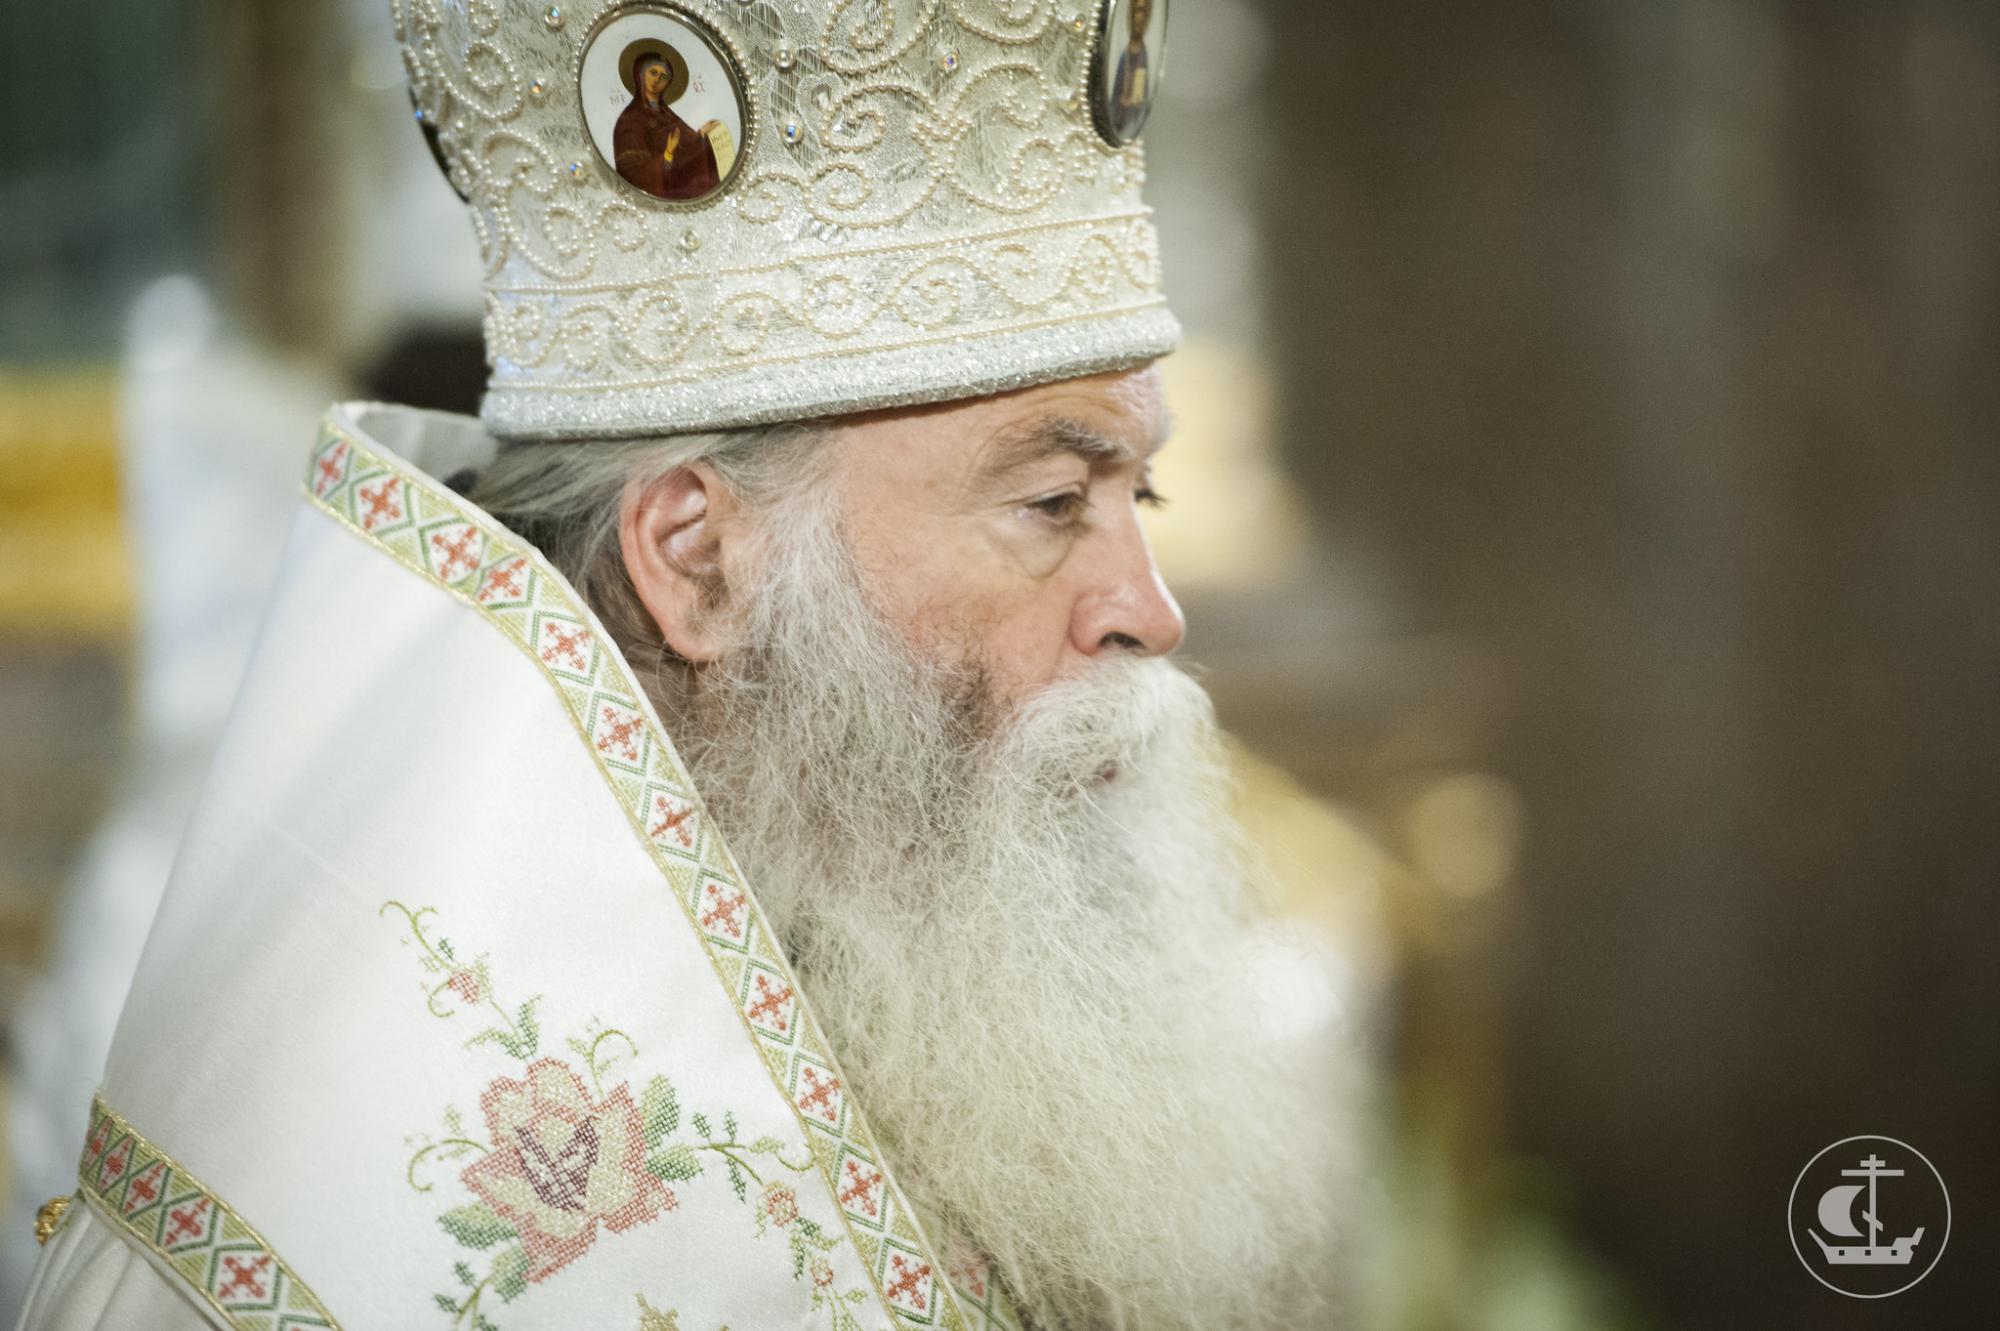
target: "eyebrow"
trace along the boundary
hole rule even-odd
[[[1134,450],[1125,442],[1109,437],[1071,417],[1046,416],[1006,432],[995,440],[988,457],[979,469],[979,479],[989,481],[1052,456],[1070,454],[1094,466],[1114,464],[1135,460]],[[1171,428],[1171,418],[1162,418],[1161,427],[1138,461],[1148,461],[1165,443]]]

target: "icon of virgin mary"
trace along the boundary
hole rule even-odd
[[[1129,142],[1137,137],[1147,117],[1151,100],[1146,39],[1151,18],[1152,0],[1131,0],[1128,21],[1128,40],[1115,65],[1112,126],[1120,141]]]
[[[687,201],[700,199],[719,187],[722,175],[711,136],[727,132],[719,120],[710,119],[697,131],[670,108],[688,87],[689,73],[686,61],[670,44],[652,37],[633,42],[620,57],[620,74],[633,99],[617,118],[613,134],[614,165],[619,177],[659,199]]]

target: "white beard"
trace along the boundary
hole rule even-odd
[[[1319,1327],[1331,1274],[1330,1119],[1257,1029],[1241,962],[1260,910],[1249,891],[1207,695],[1165,660],[1110,660],[1002,715],[979,668],[918,663],[870,608],[825,502],[772,523],[760,581],[731,608],[746,646],[700,673],[686,698],[666,700],[692,772],[782,938],[903,1186],[946,1253],[984,1253],[1020,1311],[1046,1331]]]

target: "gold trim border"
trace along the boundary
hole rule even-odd
[[[139,1244],[147,1255],[182,1279],[199,1299],[239,1331],[271,1331],[318,1327],[339,1331],[339,1323],[264,1237],[211,1189],[109,1107],[101,1095],[93,1098],[89,1130],[79,1164],[79,1193],[101,1215]]]

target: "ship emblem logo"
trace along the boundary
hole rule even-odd
[[[1815,1279],[1842,1294],[1863,1298],[1887,1297],[1915,1285],[1936,1264],[1949,1233],[1950,1205],[1942,1178],[1926,1157],[1899,1140],[1872,1136],[1845,1139],[1822,1150],[1807,1165],[1794,1184],[1790,1217],[1794,1250]]]

